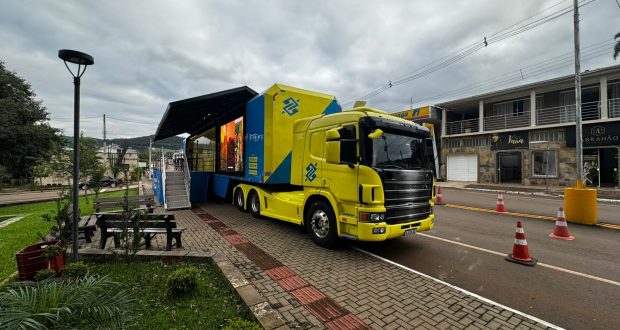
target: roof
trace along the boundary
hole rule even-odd
[[[169,104],[158,126],[154,139],[155,141],[181,134],[187,133],[191,135],[202,130],[207,126],[212,126],[218,123],[234,119],[243,114],[245,104],[254,97],[258,93],[246,86],[231,89],[173,102]]]
[[[494,91],[472,96],[447,101],[436,104],[441,107],[447,107],[469,101],[477,101],[484,98],[490,98],[518,92],[527,91],[534,89],[551,85],[574,82],[575,76],[574,74],[564,76],[550,79],[527,84]],[[582,80],[595,76],[613,73],[620,71],[620,65],[606,67],[592,70],[587,70],[581,73]]]

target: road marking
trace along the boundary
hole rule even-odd
[[[489,304],[494,305],[539,323],[547,327],[563,330],[563,328],[533,316],[499,303],[457,286],[423,273],[400,264],[355,246],[351,246],[353,249],[371,256],[395,266],[442,284],[455,290],[480,300]],[[476,249],[487,250],[481,248]],[[506,254],[500,254],[503,256]],[[497,252],[491,251],[493,253]]]
[[[504,213],[498,213],[494,210],[468,206],[463,205],[451,204],[442,204],[447,207],[462,209],[479,212],[491,213],[496,214],[502,214],[512,216],[530,218],[536,219],[556,221],[556,217],[539,215],[535,215],[523,213],[510,212]],[[605,223],[599,223],[595,225],[598,227],[608,228],[611,229],[620,230],[620,225],[611,224]]]
[[[526,199],[534,199],[538,200],[541,199],[548,200],[552,201],[563,200],[563,195],[553,196],[549,195],[545,195],[538,193],[529,193],[517,192],[506,190],[501,189],[497,190],[479,190],[475,188],[462,188],[446,187],[442,187],[442,189],[446,189],[454,191],[459,190],[465,193],[480,195],[491,196],[496,196],[498,191],[501,190],[505,195],[509,195],[512,200],[513,198],[517,199],[521,198]],[[613,207],[620,207],[619,201],[615,199],[605,199],[599,198],[598,202],[603,205]]]
[[[613,285],[620,287],[620,282],[618,282],[611,280],[591,275],[571,270],[548,264],[539,262],[537,265],[571,274],[594,280]],[[438,240],[457,245],[481,251],[497,255],[506,256],[508,253],[502,253],[459,242],[443,238],[422,233],[418,233],[417,235],[426,237]]]

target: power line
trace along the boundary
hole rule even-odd
[[[415,105],[423,104],[427,104],[431,101],[445,99],[449,97],[454,98],[461,95],[471,95],[472,91],[481,90],[485,88],[493,88],[499,85],[522,80],[548,72],[564,67],[572,62],[572,51],[561,55],[549,58],[537,63],[501,75],[494,78],[472,84],[453,90],[441,93],[428,97],[419,99]],[[607,40],[593,44],[583,48],[584,52],[584,57],[589,59],[603,55],[609,52],[608,46],[613,45],[613,39],[607,39]],[[395,111],[399,110],[403,107],[399,107],[391,110]]]
[[[408,74],[402,75],[397,79],[393,80],[389,80],[388,84],[383,84],[367,93],[361,97],[350,99],[342,104],[346,106],[359,99],[366,100],[373,98],[386,90],[395,86],[409,82],[413,80],[421,78],[446,67],[488,46],[489,44],[498,42],[517,35],[554,20],[571,12],[573,6],[567,6],[534,21],[520,26],[519,24],[528,20],[558,5],[565,1],[562,1],[512,25],[491,35],[489,38],[484,37],[483,42],[476,42],[455,52],[452,57],[444,57],[443,60],[436,60]],[[596,0],[580,0],[580,7],[588,4]]]
[[[107,115],[107,117],[105,118],[111,119],[117,121],[127,122],[129,123],[146,125],[155,126],[159,125],[156,123],[151,123],[135,121],[124,119],[117,118]]]

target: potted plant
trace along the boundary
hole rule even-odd
[[[64,255],[60,240],[52,240],[54,241],[42,242],[31,245],[23,249],[16,254],[17,263],[20,280],[33,280],[36,273],[40,270],[48,268],[53,269],[58,274],[64,269]]]

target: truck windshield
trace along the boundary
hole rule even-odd
[[[380,137],[372,140],[372,167],[383,168],[392,168],[412,170],[429,168],[428,157],[425,142],[423,138],[402,135],[386,132]]]

